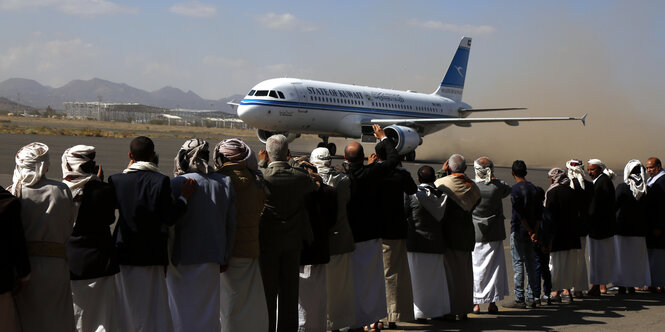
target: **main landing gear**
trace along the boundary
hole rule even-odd
[[[330,143],[329,144],[328,139],[330,137],[326,136],[319,135],[319,136],[322,140],[323,141],[319,143],[318,142],[317,147],[324,147],[328,149],[331,156],[335,156],[336,154],[336,146],[334,143]]]
[[[416,153],[415,150],[412,151],[404,155],[405,160],[411,162],[415,161],[416,157]]]

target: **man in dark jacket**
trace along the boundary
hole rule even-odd
[[[592,286],[587,295],[598,296],[602,293],[606,293],[606,284],[613,282],[613,268],[615,259],[614,250],[614,227],[616,222],[615,207],[615,190],[612,180],[615,174],[604,165],[599,159],[589,159],[587,168],[589,176],[593,179],[593,195],[588,207],[589,227],[589,236],[588,240],[589,254],[589,280]]]
[[[381,235],[383,251],[384,273],[386,288],[386,296],[389,328],[396,328],[395,322],[406,322],[414,320],[413,297],[407,254],[406,242],[408,227],[404,210],[405,195],[411,195],[416,193],[417,187],[409,172],[402,168],[396,168],[379,182],[379,198],[383,208],[378,210],[382,213],[381,219],[383,223]],[[376,152],[378,163],[384,163],[387,157],[385,150],[377,147]]]
[[[168,264],[167,243],[168,236],[167,227],[173,224],[186,210],[186,202],[196,189],[196,181],[189,179],[182,184],[181,195],[177,200],[173,200],[169,177],[160,173],[155,161],[154,144],[150,138],[142,136],[131,141],[129,155],[130,163],[123,173],[110,176],[109,181],[115,189],[119,212],[119,218],[113,233],[117,250],[120,267],[118,278],[120,295],[125,311],[121,321],[125,323],[124,330],[169,331],[173,329],[168,303],[166,284],[164,269]]]
[[[577,255],[576,265],[577,263],[577,270],[580,274],[580,278],[586,280],[585,285],[588,285],[588,278],[586,258],[586,244],[590,226],[589,213],[589,208],[591,200],[593,196],[593,183],[585,178],[584,164],[581,160],[575,159],[571,159],[566,163],[567,171],[567,175],[570,180],[570,187],[574,190],[577,197],[578,207],[578,212],[576,220],[577,229],[577,233],[580,238],[581,250],[573,252]],[[583,293],[582,289],[587,289],[588,286],[575,287],[575,297],[581,298]]]
[[[665,175],[665,170],[663,170],[661,162],[658,158],[653,157],[648,159],[645,165],[649,178],[647,182],[648,188],[647,203],[649,226],[649,231],[646,238],[651,274],[651,287],[657,287],[661,289],[665,286]]]
[[[20,200],[0,186],[0,331],[21,331],[14,303],[14,295],[19,291],[29,282],[30,272],[31,270],[26,247],[26,243],[21,218],[21,209]]]
[[[371,162],[364,166],[364,153],[362,145],[357,142],[350,142],[345,149],[345,160],[344,168],[351,181],[351,198],[347,207],[349,223],[356,244],[356,248],[352,255],[354,274],[354,286],[356,302],[356,323],[350,328],[362,331],[362,327],[387,316],[384,277],[384,270],[380,240],[382,227],[382,221],[376,207],[383,206],[379,199],[380,181],[391,173],[398,164],[398,155],[393,144],[378,125],[373,126],[375,137],[380,140],[376,148],[386,152],[386,159],[383,163]],[[369,161],[375,160],[376,156],[372,154]]]

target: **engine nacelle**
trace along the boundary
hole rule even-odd
[[[403,126],[396,125],[392,125],[384,128],[387,137],[395,143],[395,147],[399,155],[405,155],[415,150],[418,146],[422,144],[422,139],[420,135],[412,128]]]
[[[262,143],[266,143],[267,139],[271,136],[276,134],[280,134],[285,135],[289,144],[297,138],[301,136],[300,134],[295,134],[287,132],[273,132],[265,130],[259,129],[257,131],[257,135],[259,139]]]

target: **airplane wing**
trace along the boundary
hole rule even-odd
[[[519,122],[528,121],[555,121],[578,120],[582,122],[585,126],[587,114],[585,114],[581,117],[516,117],[494,118],[442,118],[420,119],[406,119],[402,118],[388,119],[374,119],[362,124],[399,125],[403,125],[407,126],[412,125],[441,124],[452,124],[464,127],[469,127],[473,123],[502,122],[512,126],[518,126]]]
[[[233,100],[230,101],[226,103],[231,106],[233,110],[237,109],[238,106],[240,106],[240,103],[238,103]]]

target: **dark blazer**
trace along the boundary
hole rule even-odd
[[[325,264],[330,261],[329,235],[329,231],[335,224],[337,220],[337,194],[335,188],[323,183],[318,190],[307,195],[306,202],[310,224],[312,229],[313,237],[312,243],[304,245],[301,254],[300,265],[306,265]]]
[[[384,151],[387,157],[385,161],[380,163],[376,162],[365,166],[362,161],[354,163],[344,164],[346,173],[349,177],[351,181],[351,198],[347,206],[349,224],[352,230],[353,236],[355,242],[361,242],[373,239],[377,239],[381,237],[382,222],[381,218],[377,218],[376,212],[376,208],[384,205],[380,202],[379,195],[379,184],[381,179],[388,176],[397,165],[399,161],[399,157],[390,139],[385,139],[378,143],[376,149]]]
[[[601,173],[593,185],[593,195],[590,202],[588,212],[590,225],[589,230],[589,236],[594,239],[604,239],[614,235],[614,227],[616,223],[615,206],[615,188],[610,178],[606,175]]]
[[[441,221],[432,216],[421,204],[416,195],[405,195],[405,202],[404,206],[408,225],[407,251],[414,252],[443,254],[444,244]],[[420,190],[431,192],[439,198],[443,193],[432,185],[421,185]]]
[[[646,238],[647,246],[649,248],[665,249],[665,176],[660,176],[648,189],[648,193],[647,197],[648,209],[649,231]]]
[[[405,195],[412,195],[416,193],[417,187],[409,172],[404,169],[396,168],[386,176],[379,181],[379,198],[382,205],[377,211],[380,215],[383,223],[382,225],[381,238],[386,239],[407,239],[408,227],[404,207]]]
[[[552,251],[562,251],[574,249],[581,249],[580,237],[577,232],[577,220],[579,213],[578,200],[578,194],[567,184],[560,185],[550,190],[546,194],[545,211],[546,220],[545,222],[551,232],[550,236],[545,237],[552,239]]]
[[[27,276],[31,271],[26,245],[25,237],[21,217],[21,207],[20,200],[0,186],[0,294],[8,292],[13,289],[15,280]]]
[[[183,215],[186,210],[186,204],[181,200],[173,200],[169,177],[159,173],[147,171],[138,171],[124,174],[114,174],[109,179],[109,183],[113,185],[115,189],[119,212],[119,218],[113,234],[119,259],[119,264],[143,266],[156,265],[168,265],[167,243],[168,235],[168,226],[173,225],[178,218]]]
[[[576,224],[577,234],[580,236],[585,236],[589,234],[591,223],[589,216],[589,207],[594,194],[593,183],[587,180],[584,180],[585,186],[586,187],[582,188],[577,178],[572,180],[574,186],[575,194],[577,198],[578,206],[578,214],[576,220]]]
[[[71,280],[89,279],[112,275],[119,272],[117,255],[110,228],[115,221],[115,212],[117,205],[114,187],[110,184],[99,181],[88,181],[83,188],[77,219],[67,245],[67,254]]]
[[[642,197],[638,202],[633,195],[628,184],[624,183],[620,183],[616,188],[616,194],[615,192],[616,202],[615,206],[616,214],[616,234],[624,236],[636,236],[645,237],[648,231],[648,223],[646,210],[647,206],[648,195]]]
[[[472,211],[466,211],[454,200],[449,198],[446,204],[444,215],[442,219],[442,229],[445,247],[455,250],[470,252],[474,250],[475,244],[475,230],[472,218]]]

